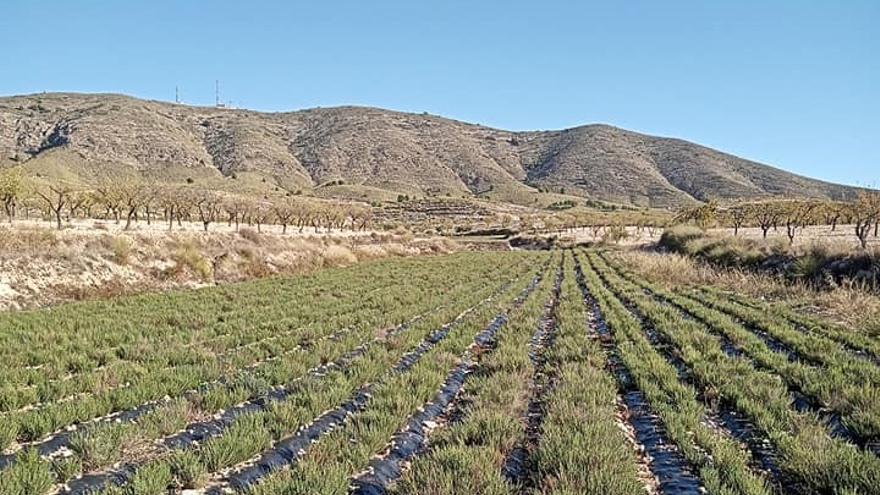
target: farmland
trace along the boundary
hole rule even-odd
[[[328,268],[295,278],[271,278],[192,290],[73,303],[40,310],[0,313],[0,494],[98,493],[121,494],[206,493],[574,494],[711,493],[715,494],[880,493],[880,340],[875,336],[710,287],[672,288],[635,271],[624,256],[600,250],[577,249],[533,252],[464,252],[440,256],[375,260],[343,268]]]

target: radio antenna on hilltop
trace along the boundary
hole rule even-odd
[[[180,103],[179,94],[179,87],[177,86],[175,86],[175,103],[179,104]]]
[[[215,80],[215,106],[218,108],[223,108],[226,106],[221,102],[220,95],[220,89],[219,80]]]

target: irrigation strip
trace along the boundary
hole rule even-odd
[[[616,346],[598,305],[583,282],[580,264],[576,262],[579,285],[592,318],[590,329],[602,343],[607,355],[609,369],[616,378],[621,390],[621,399],[626,408],[625,419],[632,428],[637,444],[647,457],[646,461],[663,494],[670,495],[704,493],[699,479],[693,472],[688,462],[675,444],[668,440],[661,418],[652,411],[643,392],[637,389],[634,381],[626,367],[617,355]]]
[[[502,466],[502,474],[513,484],[523,486],[534,487],[536,483],[533,470],[529,469],[528,461],[530,453],[536,451],[542,432],[542,427],[545,414],[545,401],[555,384],[555,377],[549,374],[545,353],[552,344],[554,339],[557,325],[556,318],[556,311],[559,303],[563,278],[563,270],[560,265],[557,272],[551,297],[546,305],[545,310],[529,343],[529,357],[534,367],[534,373],[532,379],[532,392],[526,412],[524,437],[520,444],[509,452]]]
[[[480,353],[475,351],[490,351],[494,347],[495,337],[499,329],[505,325],[508,319],[509,311],[495,317],[488,326],[475,336],[474,341],[462,360],[447,376],[436,396],[407,421],[406,426],[393,436],[387,453],[370,461],[367,471],[353,478],[351,493],[361,495],[377,495],[387,493],[388,486],[400,477],[406,464],[425,448],[430,430],[437,425],[436,420],[448,410],[458,396],[468,376],[478,364],[473,355]],[[519,308],[541,280],[540,275],[533,279],[514,302],[512,309]]]
[[[825,425],[831,435],[855,446],[880,456],[880,442],[858,435],[845,425],[840,413],[823,406],[817,398],[803,391],[798,384],[787,378],[771,367],[755,360],[730,340],[728,336],[714,328],[710,322],[689,310],[689,309],[643,287],[643,291],[657,303],[671,307],[681,313],[683,318],[690,320],[700,325],[719,340],[723,351],[728,357],[744,359],[755,368],[780,377],[788,389],[794,409],[802,413],[809,413],[818,416]],[[728,317],[759,337],[771,351],[785,355],[789,361],[810,367],[817,371],[822,368],[804,359],[783,343],[779,342],[761,330],[749,325],[733,315],[725,313]],[[759,449],[753,452],[757,457],[765,456],[767,449],[763,440],[751,439],[747,443],[755,446]],[[724,423],[736,427],[743,424],[744,420],[733,414]],[[644,321],[644,317],[628,302],[627,307],[635,315]],[[771,459],[761,459],[762,465],[773,465]],[[733,432],[735,437],[746,436],[745,431]],[[778,473],[774,466],[771,472]],[[625,281],[625,276],[618,273]]]
[[[166,398],[142,404],[130,409],[120,411],[75,425],[39,441],[19,445],[23,448],[34,449],[42,456],[50,457],[69,446],[71,440],[83,427],[109,423],[119,424],[132,422],[167,402]],[[297,345],[296,348],[285,352],[285,355],[305,349],[317,342],[325,340],[335,340],[350,332],[350,329],[343,329],[312,340],[306,343]],[[236,370],[235,375],[229,375],[216,380],[204,383],[197,388],[183,393],[182,397],[189,397],[205,391],[208,387],[227,383],[230,379],[242,370]],[[17,452],[0,455],[0,470],[4,469],[14,463],[17,457]],[[267,358],[249,366],[243,369],[245,371],[256,368],[263,363],[272,361],[274,358]],[[414,320],[407,323],[407,325],[414,323]],[[424,317],[420,315],[416,318]]]
[[[166,450],[175,450],[202,443],[221,434],[241,416],[267,409],[271,404],[287,400],[295,390],[288,386],[274,388],[264,395],[235,406],[225,411],[217,417],[210,420],[198,422],[188,425],[183,431],[161,440],[158,445]],[[93,492],[109,484],[121,485],[131,478],[143,463],[131,463],[112,471],[88,474],[70,482],[61,493],[80,494]],[[383,339],[400,333],[406,330],[425,315],[420,315],[390,330],[386,335],[377,337],[354,348],[335,361],[314,367],[294,381],[299,381],[308,376],[321,376],[332,370],[343,369],[354,360],[364,354],[370,346]]]

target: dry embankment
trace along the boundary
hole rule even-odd
[[[0,310],[30,308],[61,302],[183,287],[195,287],[279,275],[295,275],[330,266],[343,266],[378,258],[452,252],[457,249],[456,243],[440,238],[416,238],[412,236],[381,233],[352,234],[348,233],[312,235],[260,233],[245,227],[238,232],[110,232],[97,229],[56,231],[45,228],[0,226]]]

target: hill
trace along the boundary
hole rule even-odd
[[[199,182],[217,188],[259,192],[274,189],[301,191],[318,195],[386,199],[395,195],[468,197],[475,196],[529,205],[552,193],[637,206],[670,207],[708,199],[772,196],[796,196],[841,199],[852,195],[855,189],[810,179],[681,140],[649,136],[605,125],[590,125],[558,131],[510,132],[429,115],[356,107],[321,108],[281,113],[185,106],[118,95],[56,93],[0,98],[0,166],[20,164],[32,173],[88,182],[96,177],[138,174],[158,180]]]

